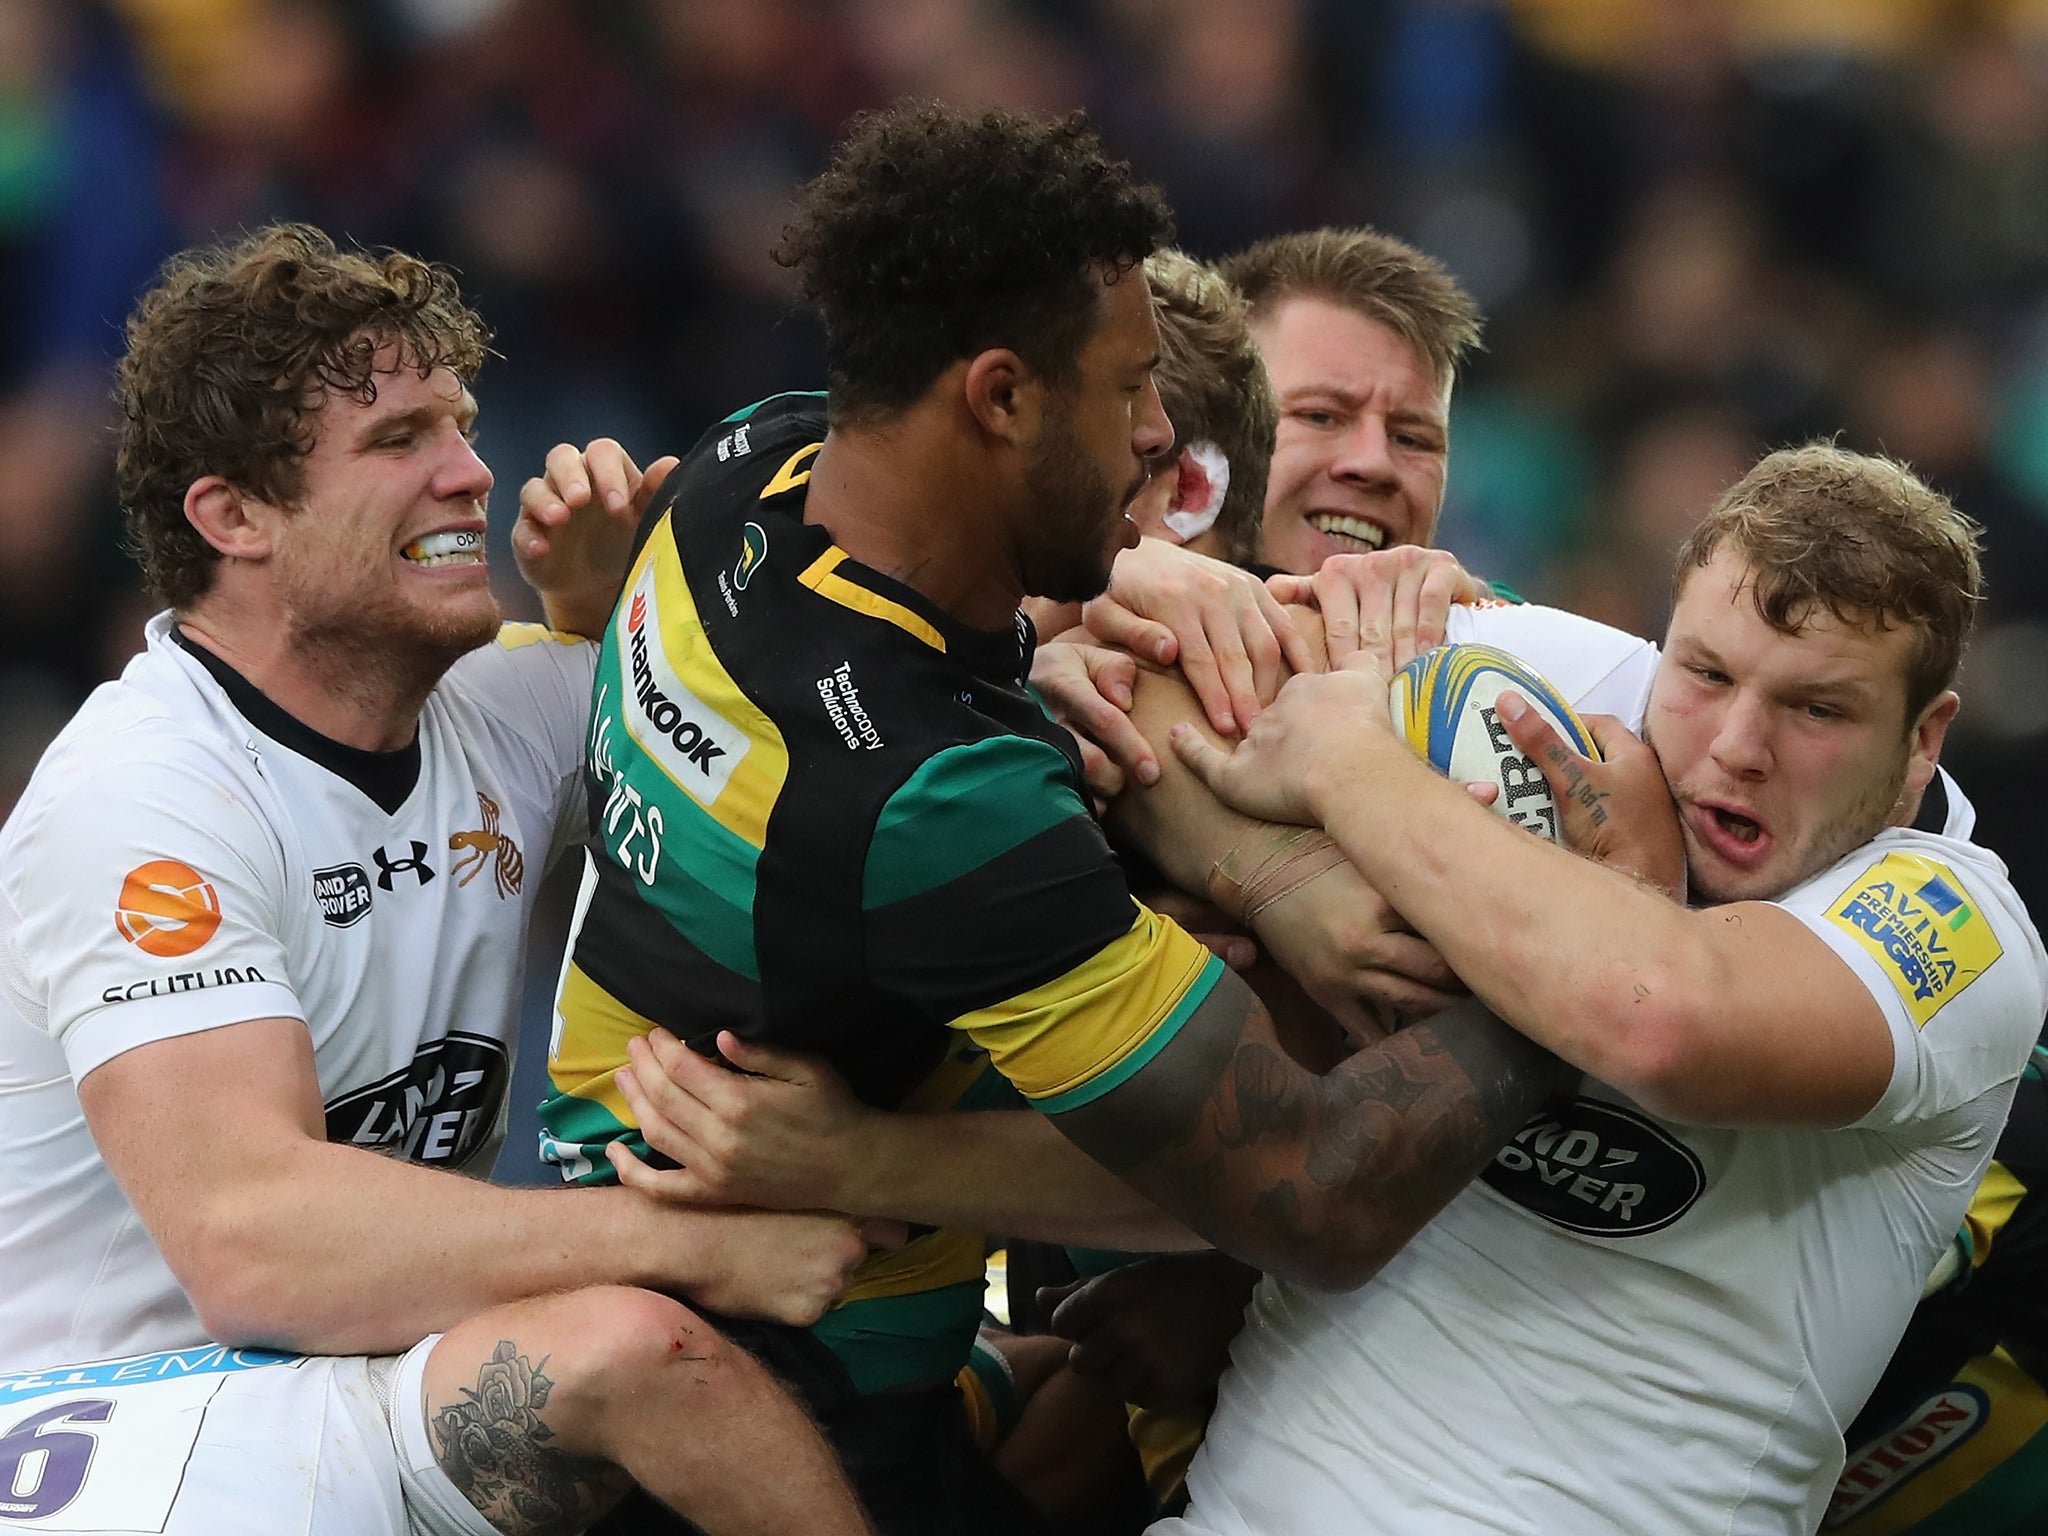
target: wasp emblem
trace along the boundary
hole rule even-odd
[[[494,862],[495,882],[501,899],[519,893],[523,881],[524,859],[514,841],[499,832],[500,809],[492,799],[480,792],[477,796],[483,826],[480,830],[460,831],[450,836],[449,845],[451,851],[461,850],[461,855],[451,872],[459,885],[466,886],[488,862]]]

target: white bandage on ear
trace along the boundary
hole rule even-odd
[[[1209,531],[1218,517],[1230,483],[1230,466],[1227,458],[1214,442],[1202,441],[1190,444],[1182,450],[1205,472],[1210,492],[1203,505],[1165,512],[1162,519],[1165,526],[1183,543],[1190,542]]]

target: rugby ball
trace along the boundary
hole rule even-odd
[[[1389,705],[1393,724],[1410,746],[1436,769],[1458,782],[1492,782],[1500,787],[1492,809],[1506,819],[1557,842],[1559,836],[1557,808],[1540,768],[1517,750],[1494,709],[1500,692],[1511,688],[1547,719],[1562,739],[1585,757],[1598,759],[1598,748],[1571,706],[1543,676],[1511,654],[1486,645],[1451,642],[1414,659],[1391,681]]]

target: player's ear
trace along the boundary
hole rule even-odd
[[[1035,443],[1041,430],[1046,403],[1044,381],[1013,350],[993,347],[974,356],[966,365],[962,388],[967,408],[985,433],[1007,444],[1019,446]]]
[[[249,497],[221,476],[211,474],[192,483],[184,496],[184,515],[210,546],[226,557],[244,559],[258,559],[270,553],[270,527],[275,510]]]
[[[1959,696],[1954,690],[1944,690],[1926,705],[1912,728],[1909,740],[1909,754],[1904,790],[1909,795],[1923,790],[1934,775],[1947,730],[1959,707]]]

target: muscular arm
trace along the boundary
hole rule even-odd
[[[974,1228],[1012,1237],[1146,1251],[1201,1247],[1199,1238],[1069,1144],[1037,1114],[1022,1109],[932,1113],[886,1112],[861,1104],[824,1062],[722,1035],[719,1046],[744,1072],[735,1072],[693,1051],[662,1029],[629,1044],[629,1067],[619,1085],[647,1143],[680,1166],[654,1170],[620,1146],[610,1154],[623,1182],[666,1200],[732,1202],[782,1209],[827,1209],[935,1226]]]
[[[1055,1117],[1055,1123],[1078,1145],[1231,1256],[1293,1280],[1335,1289],[1362,1285],[1488,1162],[1494,1151],[1564,1079],[1559,1061],[1469,1003],[1411,1026],[1353,1054],[1324,1076],[1297,1066],[1277,1044],[1267,1012],[1245,984],[1227,973],[1168,1045],[1139,1072],[1094,1102]]]
[[[969,1113],[877,1116],[885,1132],[861,1159],[843,1170],[836,1209],[930,1225],[975,1227],[1008,1237],[1144,1252],[1187,1250],[1206,1246],[1200,1237],[1067,1141],[1044,1117],[1027,1110],[994,1110]]]
[[[487,1306],[606,1280],[692,1295],[709,1305],[809,1322],[837,1288],[804,1303],[794,1293],[807,1266],[854,1263],[861,1247],[844,1226],[814,1218],[669,1209],[630,1190],[545,1191],[502,1188],[326,1140],[310,1040],[302,1022],[273,1017],[138,1046],[90,1072],[79,1085],[83,1108],[102,1155],[186,1290],[210,1335],[228,1344],[268,1344],[321,1353],[381,1353],[401,1350]],[[777,1301],[759,1281],[784,1267],[793,1289]],[[811,1252],[822,1239],[837,1253]]]
[[[1160,775],[1150,787],[1129,786],[1110,807],[1109,826],[1118,840],[1143,852],[1177,887],[1223,905],[1230,915],[1244,921],[1247,912],[1233,891],[1215,888],[1210,874],[1219,864],[1238,880],[1297,855],[1294,876],[1316,867],[1314,845],[1323,835],[1311,829],[1262,823],[1225,805],[1165,746],[1171,726],[1186,721],[1216,742],[1191,688],[1177,672],[1140,667],[1133,695],[1131,721],[1158,749]],[[1282,966],[1323,1006],[1343,1015],[1347,1002],[1361,997],[1405,1016],[1425,1016],[1449,1005],[1464,993],[1453,971],[1426,941],[1416,936],[1353,866],[1342,862],[1255,910],[1248,923]],[[1289,610],[1313,655],[1320,659],[1323,642],[1322,618],[1313,608]]]
[[[1346,853],[1502,1018],[1579,1067],[1628,1093],[1654,1112],[1710,1124],[1845,1124],[1868,1112],[1889,1082],[1893,1056],[1888,1027],[1875,999],[1838,956],[1797,918],[1768,902],[1742,902],[1694,911],[1628,877],[1509,828],[1424,768],[1390,733],[1357,734],[1313,798],[1321,820]]]

